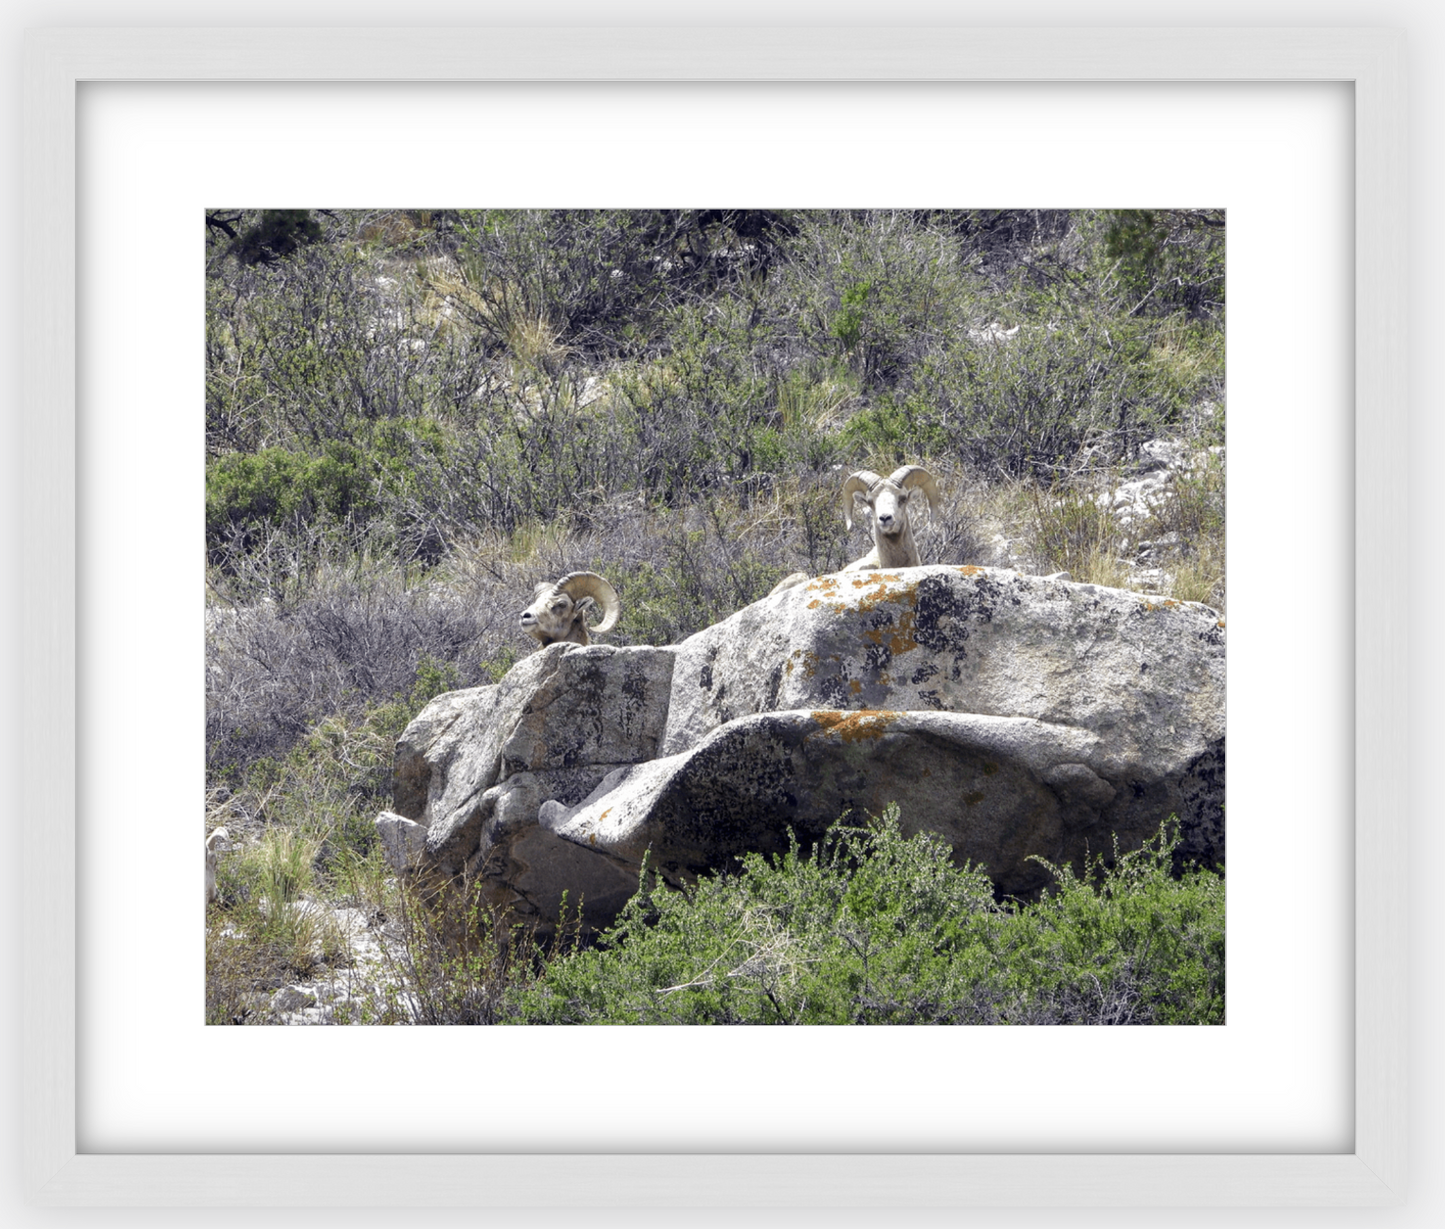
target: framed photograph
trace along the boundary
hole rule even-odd
[[[1404,61],[1401,36],[1384,30],[738,30],[290,30],[34,30],[26,42],[25,693],[25,1166],[30,1197],[51,1204],[646,1206],[1364,1205],[1398,1201],[1404,1166],[1406,903],[1392,871],[1405,861],[1404,610],[1359,603],[1349,559],[1402,570],[1405,256]],[[1215,1029],[509,1029],[506,1061],[488,1058],[465,1029],[209,1029],[202,1024],[193,842],[205,760],[200,619],[204,307],[199,229],[205,207],[644,207],[711,205],[1107,208],[1215,206],[1229,215],[1230,831],[1228,1024]],[[1283,614],[1277,599],[1309,585],[1313,606]],[[1269,550],[1307,535],[1310,552]]]

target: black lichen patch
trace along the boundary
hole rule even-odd
[[[627,738],[632,738],[645,721],[647,714],[647,680],[643,669],[634,667],[625,671],[620,685],[621,701],[617,716],[620,728]]]
[[[962,676],[962,664],[968,656],[970,640],[979,628],[992,623],[1001,604],[1019,604],[1021,600],[1016,593],[1010,592],[1008,583],[981,573],[962,584],[950,577],[930,576],[918,584],[914,636],[918,645],[940,656],[948,655],[954,659],[948,675],[957,682]]]
[[[1209,624],[1198,633],[1198,640],[1212,647],[1223,647],[1225,640],[1222,622],[1215,622]]]
[[[783,676],[783,665],[780,661],[769,672],[765,693],[767,698],[766,707],[769,711],[777,708],[781,691],[781,687]]]
[[[771,729],[765,734],[756,731],[717,742],[700,750],[684,775],[659,799],[654,815],[684,871],[695,874],[724,865],[727,858],[747,852],[780,853],[787,849],[787,832],[799,823],[798,787],[792,758],[810,726],[799,725],[796,729]]]
[[[1182,780],[1181,841],[1173,856],[1176,874],[1186,862],[1196,862],[1203,866],[1214,867],[1223,863],[1225,856],[1225,740],[1221,737],[1190,765]]]
[[[825,706],[840,709],[852,707],[856,700],[848,681],[840,674],[823,677],[817,680],[817,690],[822,701],[826,702]]]
[[[885,643],[867,644],[864,650],[863,666],[868,670],[876,673],[884,671],[892,662],[893,654],[889,645]]]
[[[643,672],[637,669],[626,670],[619,689],[623,695],[631,704],[640,707],[646,700],[646,678]]]

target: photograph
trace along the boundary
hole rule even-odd
[[[267,0],[239,15],[19,0],[11,23],[13,296],[9,530],[16,850],[10,1223],[182,1223],[195,1214],[377,1224],[412,1206],[439,1220],[666,1224],[956,1223],[1003,1209],[1021,1224],[1262,1224],[1282,1217],[1434,1224],[1442,1198],[1438,977],[1427,975],[1441,920],[1428,778],[1440,729],[1430,530],[1441,510],[1437,294],[1441,19],[1417,0],[1326,15],[1294,0],[1209,14],[1124,0],[1107,7],[752,3],[718,16],[642,0],[615,8]],[[511,1027],[498,1050],[456,1025]]]
[[[205,655],[205,1025],[1225,1025],[1226,208],[1195,202],[1143,207],[272,208],[250,203],[203,210]]]

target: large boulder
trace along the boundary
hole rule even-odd
[[[906,831],[933,830],[953,844],[955,858],[981,864],[1004,892],[1029,893],[1047,879],[1034,854],[1056,863],[1141,843],[1172,813],[1182,820],[1182,855],[1211,864],[1224,858],[1224,622],[1208,607],[991,569],[939,566],[826,576],[760,601],[670,649],[552,646],[525,660],[496,686],[440,697],[409,726],[398,747],[396,813],[377,821],[395,865],[411,873],[480,874],[493,901],[547,926],[564,891],[585,897],[588,924],[603,926],[635,887],[644,853],[673,883],[732,865],[741,853],[785,850],[792,833],[806,843],[844,815],[859,818],[898,801]]]
[[[577,803],[616,767],[649,760],[657,755],[667,709],[673,654],[672,649],[558,643],[537,651],[513,668],[497,685],[439,695],[408,726],[398,743],[394,769],[394,810],[381,814],[376,824],[387,859],[397,872],[436,879],[467,873],[483,875],[494,903],[521,917],[555,918],[564,889],[573,902],[584,889],[590,899],[625,897],[636,888],[636,874],[624,881],[601,858],[583,858],[598,865],[591,874],[576,867],[578,850],[537,827],[537,811],[545,799]]]
[[[777,712],[740,718],[721,726],[691,750],[617,772],[583,805],[565,810],[552,802],[541,808],[540,822],[563,838],[635,864],[650,850],[650,864],[674,883],[729,864],[742,853],[784,851],[791,833],[808,843],[840,817],[860,821],[897,801],[905,833],[927,828],[952,844],[955,858],[984,865],[1004,892],[1025,893],[1045,883],[1048,872],[1028,857],[1076,860],[1090,847],[1106,849],[1111,831],[1134,845],[1157,828],[1160,815],[1180,800],[1157,783],[1140,796],[1101,777],[1108,758],[1097,734],[1029,719],[935,712],[814,710]]]
[[[910,569],[833,574],[766,598],[678,645],[662,755],[676,754],[731,720],[756,713],[799,708],[941,711],[1034,719],[1104,733],[1119,764],[1155,765],[1154,772],[1196,757],[1224,735],[1224,623],[1207,607],[1094,586],[975,567],[930,566]]]

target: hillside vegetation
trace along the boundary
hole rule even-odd
[[[371,818],[389,802],[392,743],[431,695],[495,680],[533,646],[516,623],[535,583],[583,568],[611,578],[623,602],[613,644],[671,644],[755,601],[789,571],[831,572],[868,549],[864,531],[846,532],[838,492],[851,469],[926,464],[944,483],[942,511],[919,537],[924,562],[994,564],[1224,604],[1225,233],[1223,211],[910,210],[366,211],[215,209],[206,218],[207,821],[241,834],[210,936],[211,964],[259,987],[320,960],[317,934],[280,933],[285,900],[383,893]],[[1137,473],[1140,445],[1159,438],[1181,441],[1199,458],[1127,525],[1098,499]]]

